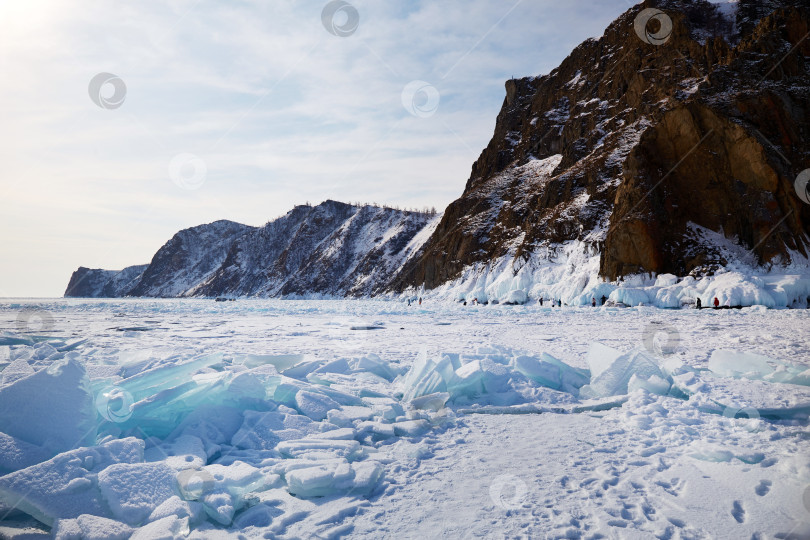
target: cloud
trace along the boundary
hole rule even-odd
[[[80,265],[113,268],[148,262],[155,250],[179,229],[223,218],[259,225],[305,201],[317,202],[326,198],[442,208],[461,194],[472,164],[487,143],[504,96],[503,82],[510,77],[550,72],[581,40],[600,35],[609,22],[630,6],[624,1],[483,0],[428,2],[352,1],[361,18],[357,31],[347,38],[328,34],[320,19],[325,0],[220,2],[205,0],[86,2],[79,7],[54,0],[30,0],[0,6],[0,60],[6,82],[0,89],[0,110],[5,123],[0,142],[0,183],[6,204],[0,220],[0,230],[7,253],[0,268],[0,295],[61,296],[71,271]],[[441,94],[438,110],[428,118],[415,118],[402,107],[401,90],[414,79],[428,81]],[[114,73],[126,83],[127,93],[122,107],[108,111],[95,105],[88,94],[88,81],[99,72]],[[205,183],[196,191],[183,190],[170,179],[169,162],[179,153],[194,153],[207,164]]]

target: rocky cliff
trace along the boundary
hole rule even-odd
[[[193,296],[193,292],[200,282],[207,280],[223,264],[232,244],[256,228],[229,221],[222,220],[213,223],[190,228],[177,233],[163,246],[157,252],[143,274],[137,285],[127,292],[127,296],[168,297]]]
[[[646,1],[632,8],[612,23],[600,39],[583,42],[551,74],[508,81],[494,136],[475,164],[462,196],[450,205],[424,249],[391,284],[397,290],[416,285],[434,288],[479,265],[507,259],[516,272],[529,261],[554,260],[562,249],[575,245],[585,259],[598,256],[598,273],[609,281],[634,273],[708,274],[729,262],[717,244],[715,232],[749,252],[752,266],[786,265],[795,257],[807,257],[810,208],[797,197],[792,184],[798,173],[810,166],[810,11],[805,3],[771,1],[716,5],[701,1]]]
[[[363,296],[373,295],[383,291],[391,276],[399,272],[403,263],[422,245],[417,237],[432,217],[423,213],[368,206],[355,206],[333,201],[327,201],[317,206],[298,206],[286,215],[243,237],[233,244],[224,263],[211,278],[195,289],[195,294],[207,296],[221,295],[246,296],[292,296],[313,294]]]
[[[113,271],[81,267],[72,274],[65,293],[66,297],[86,297],[100,298],[125,296],[132,288],[136,286],[148,265],[130,266],[120,271]]]
[[[399,272],[405,261],[418,251],[426,237],[418,236],[433,218],[429,214],[370,206],[356,206],[327,200],[316,206],[297,206],[284,216],[258,228],[227,221],[221,221],[180,231],[157,252],[149,265],[130,268],[120,272],[81,268],[73,274],[64,296],[106,297],[285,296],[300,296],[318,294],[340,296],[366,296],[381,293],[391,277]]]

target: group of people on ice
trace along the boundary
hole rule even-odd
[[[544,306],[544,301],[551,301],[551,307],[562,307],[562,301],[559,299],[545,299],[541,295],[538,299],[540,306]],[[714,309],[720,309],[720,302],[718,297],[714,297],[713,304]],[[696,309],[702,309],[702,302],[699,296],[696,300]],[[604,306],[608,299],[604,294],[600,300],[602,306]],[[592,308],[597,306],[597,299],[592,296],[591,304]],[[473,305],[479,305],[480,303],[476,297],[469,302]],[[412,300],[408,297],[407,302],[408,307],[412,305]],[[418,301],[418,305],[422,306],[422,297],[418,297]],[[468,303],[465,299],[462,305],[466,306]],[[810,307],[810,299],[808,299],[808,304]]]
[[[560,300],[551,299],[551,307],[562,307],[562,302]],[[720,309],[720,302],[718,297],[714,297],[713,301],[713,305],[714,309]],[[696,309],[702,309],[702,303],[699,297],[696,300]],[[604,306],[608,299],[604,294],[600,300],[601,304],[600,305]],[[592,297],[591,302],[592,307],[597,307],[597,299],[594,297]],[[544,300],[545,300],[542,296],[538,299],[540,306],[544,306]],[[808,300],[808,305],[810,305],[810,300]]]
[[[562,301],[558,299],[550,299],[551,305],[553,307],[557,306],[558,307],[562,307]],[[601,305],[605,305],[606,301],[607,301],[607,297],[603,295],[601,298]],[[543,296],[539,297],[539,302],[540,306],[544,306],[544,300]],[[597,302],[595,297],[593,297],[591,303],[592,307],[596,307],[596,302]]]
[[[714,297],[713,304],[714,309],[720,309],[720,302],[718,298],[719,297]],[[702,302],[699,296],[696,300],[696,309],[702,309]]]

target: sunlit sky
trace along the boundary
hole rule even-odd
[[[224,218],[259,226],[300,204],[331,199],[442,209],[461,194],[473,163],[491,137],[507,78],[548,73],[583,39],[600,36],[609,23],[632,5],[628,0],[451,0],[433,1],[354,0],[334,16],[330,34],[321,17],[327,1],[237,0],[97,1],[29,0],[0,3],[0,119],[0,186],[4,202],[0,220],[0,296],[62,296],[72,271],[81,266],[112,269],[149,262],[156,250],[180,229]],[[123,94],[107,83],[91,97],[90,82],[99,73],[113,74],[126,86]],[[406,88],[423,88],[411,100]],[[360,21],[351,33],[353,10]]]

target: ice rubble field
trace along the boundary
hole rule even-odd
[[[810,538],[810,367],[808,357],[810,310],[661,310],[654,308],[542,308],[538,306],[470,306],[433,302],[410,307],[394,301],[362,301],[57,300],[0,301],[0,536],[74,538],[465,538],[469,537],[670,538]]]

